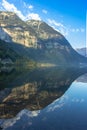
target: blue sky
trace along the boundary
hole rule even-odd
[[[69,41],[73,48],[78,48],[85,47],[86,45],[86,7],[87,3],[86,0],[51,0],[0,0],[0,10],[3,10],[12,11],[18,14],[18,15],[21,19],[26,20],[31,19],[42,20],[46,22],[50,25],[55,29],[62,33],[67,39]]]

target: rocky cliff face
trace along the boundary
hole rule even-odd
[[[33,29],[32,30],[30,26],[26,26],[28,25],[20,19],[15,13],[9,12],[0,12],[0,39],[4,40],[8,42],[13,42],[18,43],[24,45],[28,47],[36,47],[37,45],[37,40],[35,31]]]
[[[28,57],[31,59],[36,60],[34,61],[39,62],[58,63],[56,64],[61,63],[73,62],[77,63],[87,61],[86,58],[85,58],[81,56],[75,51],[74,50],[69,43],[62,34],[61,34],[55,30],[47,24],[45,22],[41,21],[37,21],[33,20],[27,21],[25,22],[20,19],[15,13],[9,12],[0,12],[0,39],[1,39],[9,43],[12,43],[13,49],[19,53],[23,56]]]
[[[32,27],[38,35],[40,37],[38,38],[45,39],[57,37],[62,38],[62,35],[59,35],[61,34],[56,31],[51,27],[44,22],[43,21],[33,20],[29,20],[25,22]]]
[[[65,42],[64,44],[69,45],[68,41],[58,32],[56,31],[51,27],[44,22],[42,21],[38,21],[32,20],[25,22],[20,19],[15,13],[9,12],[0,12],[0,39],[4,40],[8,42],[13,42],[21,44],[28,47],[39,48],[41,48],[45,46],[45,47],[49,49],[50,48],[58,48],[62,42],[63,45],[63,41]],[[43,44],[42,46],[42,42],[46,43],[45,45]],[[63,46],[59,48],[62,48],[65,46],[61,45],[61,46]],[[53,43],[54,41],[54,45]]]
[[[80,54],[86,57],[87,57],[87,48],[77,48],[76,51]]]
[[[43,48],[44,47],[48,49],[50,49],[54,48],[54,49],[58,48],[63,49],[64,47],[65,46],[70,47],[70,45],[68,41],[66,40],[64,36],[55,30],[54,29],[44,22],[42,21],[30,20],[26,22],[29,26],[31,26],[36,33],[37,33],[38,39],[38,44],[41,45],[39,46]]]

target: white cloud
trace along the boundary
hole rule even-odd
[[[58,99],[52,103],[52,104],[48,106],[47,112],[50,112],[55,110],[58,109],[62,108],[66,103],[66,101],[70,98],[66,95],[64,95]]]
[[[2,8],[7,11],[15,12],[22,20],[34,19],[35,20],[41,20],[41,19],[39,15],[40,14],[34,13],[28,13],[28,15],[24,16],[21,11],[17,9],[15,5],[10,3],[5,0],[2,0],[2,3],[0,3],[1,7],[0,8]],[[23,5],[27,8],[31,10],[34,8],[33,5],[27,5],[24,1]]]
[[[75,31],[74,27],[72,30],[71,28],[71,32],[75,32]]]
[[[77,33],[79,32],[84,33],[85,31],[85,29],[83,28],[72,28],[71,27],[70,32]]]
[[[36,110],[38,111],[32,111],[31,113],[31,117],[36,117],[40,114],[40,110]]]
[[[48,19],[48,21],[49,23],[59,27],[61,27],[59,26],[63,27],[65,26],[61,23],[57,22],[54,20]]]
[[[55,30],[59,32],[65,36],[68,36],[72,33],[84,33],[85,31],[85,29],[80,27],[81,28],[72,28],[67,26],[67,27],[63,24],[60,22],[58,22],[52,19],[51,21],[51,19],[47,19],[49,25],[53,27]]]
[[[21,11],[16,8],[14,4],[11,4],[5,0],[2,0],[2,8],[3,6],[4,10],[14,12],[22,19],[23,19],[24,21],[25,17],[21,12]]]
[[[32,12],[32,13],[29,11],[33,10],[34,6],[32,5],[28,5],[24,2],[23,1],[23,6],[25,9],[25,13],[28,15],[23,15],[23,13],[19,10],[17,8],[13,3],[10,3],[6,0],[2,0],[2,2],[0,2],[0,10],[4,10],[14,12],[23,20],[27,20],[32,19],[37,20],[41,20],[41,16],[40,18],[39,14]],[[66,27],[63,23],[55,21],[54,19],[47,19],[48,24],[56,30],[61,33],[65,36],[71,35],[69,34],[72,33],[84,33],[85,31],[85,29],[81,27],[80,28],[76,28]],[[42,12],[46,14],[47,14],[47,10],[43,9]]]
[[[27,3],[23,2],[23,5],[25,9],[30,10],[32,11],[34,7],[33,5],[25,4]]]
[[[29,120],[28,124],[31,125],[32,125],[31,118],[39,116],[40,112],[40,110],[34,111],[30,111],[26,109],[23,109],[23,110],[19,112],[16,116],[16,117],[10,119],[4,120],[1,119],[0,122],[0,126],[5,130],[5,129],[9,129],[10,127],[14,127],[15,123],[18,121],[20,121],[24,119],[23,117],[25,117]]]
[[[45,14],[49,13],[46,11],[48,10],[43,9],[42,12]]]
[[[29,5],[29,9],[31,10],[35,7],[33,5]]]
[[[54,20],[48,19],[47,20],[49,25],[51,26],[57,31],[61,33],[65,36],[67,36],[69,32],[69,30],[70,29],[66,28],[66,26],[61,23]]]
[[[56,109],[58,109],[64,106],[65,104],[66,103],[63,103],[55,105],[53,107],[49,107],[47,111],[47,112],[54,111]]]
[[[83,99],[74,98],[70,101],[77,103],[82,103],[86,101],[82,98]]]
[[[34,13],[29,13],[26,18],[27,19],[32,19],[37,20],[41,20],[40,16],[38,15],[40,14]]]

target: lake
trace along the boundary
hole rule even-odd
[[[87,130],[87,68],[72,68],[68,67],[64,68],[60,67],[53,67],[51,68],[45,68],[29,69],[29,70],[21,68],[21,69],[17,68],[17,69],[12,68],[8,69],[4,68],[0,71],[0,129],[7,130],[60,130]]]

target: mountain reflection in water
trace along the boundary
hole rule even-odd
[[[27,71],[29,70],[22,71],[24,70],[18,71],[16,70],[9,74],[4,73],[6,74],[1,73],[0,76],[1,77],[0,80],[0,118],[11,118],[16,116],[21,110],[26,109],[31,110],[29,111],[39,110],[43,109],[54,101],[62,96],[67,90],[75,79],[86,72],[87,72],[87,69],[67,68],[47,68],[49,69],[42,68],[44,69],[31,70]]]

